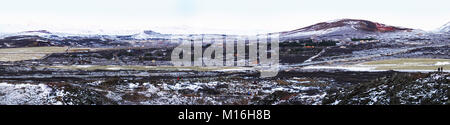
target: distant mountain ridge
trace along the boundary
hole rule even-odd
[[[342,19],[331,21],[318,23],[307,27],[282,32],[270,33],[269,34],[280,34],[280,41],[285,41],[306,39],[325,40],[339,40],[348,41],[354,38],[372,38],[381,40],[398,41],[408,41],[408,39],[414,39],[418,40],[423,39],[427,39],[444,36],[448,33],[450,33],[450,23],[447,23],[438,30],[443,33],[429,32],[421,30],[388,25],[371,21],[358,19]],[[0,33],[0,48],[11,47],[26,47],[39,45],[40,46],[80,46],[97,47],[104,46],[119,45],[123,46],[130,45],[129,43],[144,42],[153,42],[164,43],[173,36],[189,36],[212,37],[221,37],[225,36],[232,37],[236,37],[240,35],[218,34],[166,34],[157,32],[152,30],[148,30],[132,32],[128,34],[120,35],[85,34],[75,34],[55,32],[44,30],[34,30],[15,33]]]
[[[53,34],[49,31],[45,30],[39,30],[35,31],[26,31],[23,33],[38,33],[49,34]]]

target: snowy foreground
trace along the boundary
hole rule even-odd
[[[383,77],[371,82],[348,86],[336,86],[332,84],[333,80],[326,79],[292,78],[277,80],[265,80],[254,82],[252,80],[238,79],[231,77],[227,78],[199,79],[150,81],[115,79],[82,83],[42,83],[38,84],[22,83],[0,83],[0,104],[5,105],[114,105],[119,104],[124,105],[162,105],[166,104],[173,105],[274,105],[282,104],[331,105],[343,104],[346,105],[378,105],[401,104],[449,104],[448,95],[449,82],[450,78],[449,73],[433,73],[429,74],[417,73],[413,74],[405,73],[401,73],[391,76]]]

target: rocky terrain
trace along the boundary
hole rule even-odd
[[[350,88],[344,89],[336,90],[330,94],[324,99],[323,104],[353,105],[424,105],[442,105],[440,104],[448,105],[450,102],[448,98],[450,94],[448,90],[449,90],[449,84],[450,80],[449,73],[442,73],[420,74],[415,73],[409,74],[395,74],[391,76],[385,77],[380,78],[373,81],[355,86]]]

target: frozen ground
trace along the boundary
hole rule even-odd
[[[376,72],[394,70],[392,71],[407,72],[436,72],[439,67],[443,67],[444,68],[443,72],[450,72],[450,60],[448,59],[435,59],[413,58],[408,58],[406,59],[395,59],[391,60],[373,61],[356,64],[350,65],[316,65],[303,67],[302,69],[325,70],[338,70],[359,71],[363,71]]]

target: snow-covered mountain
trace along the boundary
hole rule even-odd
[[[142,40],[151,39],[155,39],[168,38],[172,35],[170,34],[164,34],[150,30],[145,30],[147,31],[144,31],[140,33],[135,34],[130,37],[133,39]]]
[[[47,46],[88,46],[92,47],[111,46],[128,45],[128,43],[119,41],[120,40],[118,36],[108,35],[89,34],[87,35],[74,34],[64,33],[58,33],[52,32],[45,30],[38,30],[34,31],[27,31],[15,33],[7,33],[1,34],[0,39],[0,48],[7,48],[24,47]]]
[[[55,32],[51,32],[47,30],[37,30],[33,31],[26,31],[14,33],[5,33],[1,34],[0,39],[3,39],[7,37],[24,37],[29,36],[40,37],[50,39],[61,39],[69,37],[86,37],[84,38],[91,37],[97,37],[104,36],[102,37],[111,36],[109,35],[89,34],[75,34],[67,33]]]
[[[49,37],[53,34],[52,33],[46,30],[39,30],[37,31],[27,31],[15,33],[5,33],[1,34],[1,38],[9,37],[14,36],[34,36]]]
[[[397,27],[369,21],[365,20],[351,19],[342,19],[333,21],[319,23],[306,27],[290,31],[281,32],[281,36],[286,39],[298,39],[315,37],[316,38],[325,38],[323,37],[331,38],[354,37],[364,37],[370,35],[377,35],[385,33],[402,32],[406,31],[410,31],[413,29]]]
[[[444,25],[439,29],[440,31],[441,32],[450,33],[450,22],[448,22],[448,23]]]

